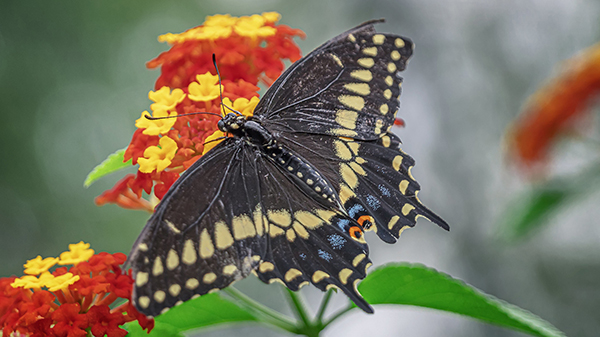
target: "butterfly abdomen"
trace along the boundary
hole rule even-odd
[[[263,147],[265,155],[290,177],[308,194],[319,199],[324,202],[336,205],[338,204],[338,198],[333,187],[310,163],[275,141]]]

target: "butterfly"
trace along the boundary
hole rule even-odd
[[[423,205],[417,196],[420,187],[410,172],[415,161],[400,149],[400,139],[390,131],[398,110],[402,79],[398,74],[405,68],[414,48],[411,40],[396,35],[377,33],[373,25],[384,20],[373,20],[358,26],[330,40],[290,66],[265,93],[251,118],[229,112],[218,123],[219,130],[231,134],[192,165],[172,186],[157,207],[132,248],[128,263],[132,268],[135,281],[132,298],[137,310],[148,316],[156,316],[189,299],[220,290],[254,272],[264,283],[281,283],[294,292],[309,283],[324,291],[331,288],[339,288],[362,310],[372,313],[373,309],[358,292],[357,285],[364,278],[371,263],[363,232],[373,230],[384,242],[395,243],[403,230],[415,225],[417,217],[422,216],[448,231],[446,222]]]

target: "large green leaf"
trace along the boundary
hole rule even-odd
[[[124,162],[124,154],[126,149],[121,149],[111,154],[102,162],[93,169],[87,176],[84,182],[84,187],[88,187],[97,180],[104,176],[117,171],[123,169],[127,167],[131,167],[132,163],[131,160]]]
[[[137,322],[133,322],[126,327],[132,337],[141,336],[157,337],[162,336],[173,337],[181,335],[178,333],[190,330],[219,324],[241,322],[257,321],[257,319],[246,310],[234,303],[221,297],[220,294],[207,294],[193,300],[188,301],[178,306],[172,308],[167,312],[155,318],[155,322],[156,326],[149,335],[144,331],[142,331]]]
[[[436,309],[468,316],[485,322],[528,333],[535,336],[550,337],[564,336],[565,335],[549,323],[529,312],[484,293],[475,288],[436,270],[415,264],[402,263],[400,264],[390,264],[373,271],[359,286],[359,290],[367,301],[371,304],[394,304],[411,305]]]

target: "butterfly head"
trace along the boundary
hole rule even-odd
[[[242,115],[237,115],[234,113],[229,113],[219,121],[217,125],[220,131],[228,133],[235,135],[241,134],[245,123],[246,123],[246,117]]]

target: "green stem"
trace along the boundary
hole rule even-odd
[[[267,323],[293,333],[297,333],[298,329],[297,324],[289,318],[265,306],[260,303],[255,301],[244,294],[238,290],[231,286],[222,290],[232,297],[236,299],[255,312],[262,314],[263,321]]]
[[[324,329],[331,323],[340,317],[345,314],[349,311],[355,308],[353,305],[349,305],[349,306],[342,310],[338,312],[324,323],[323,322],[322,329]]]
[[[305,327],[311,327],[312,325],[309,319],[308,319],[306,310],[302,302],[296,293],[286,288],[288,294],[290,299],[292,302],[296,310],[296,313],[300,319],[303,323]]]
[[[326,294],[324,298],[321,303],[319,310],[317,314],[315,324],[319,326],[322,326],[323,322],[322,321],[324,315],[329,302],[332,296],[333,292],[334,291],[330,289]]]

